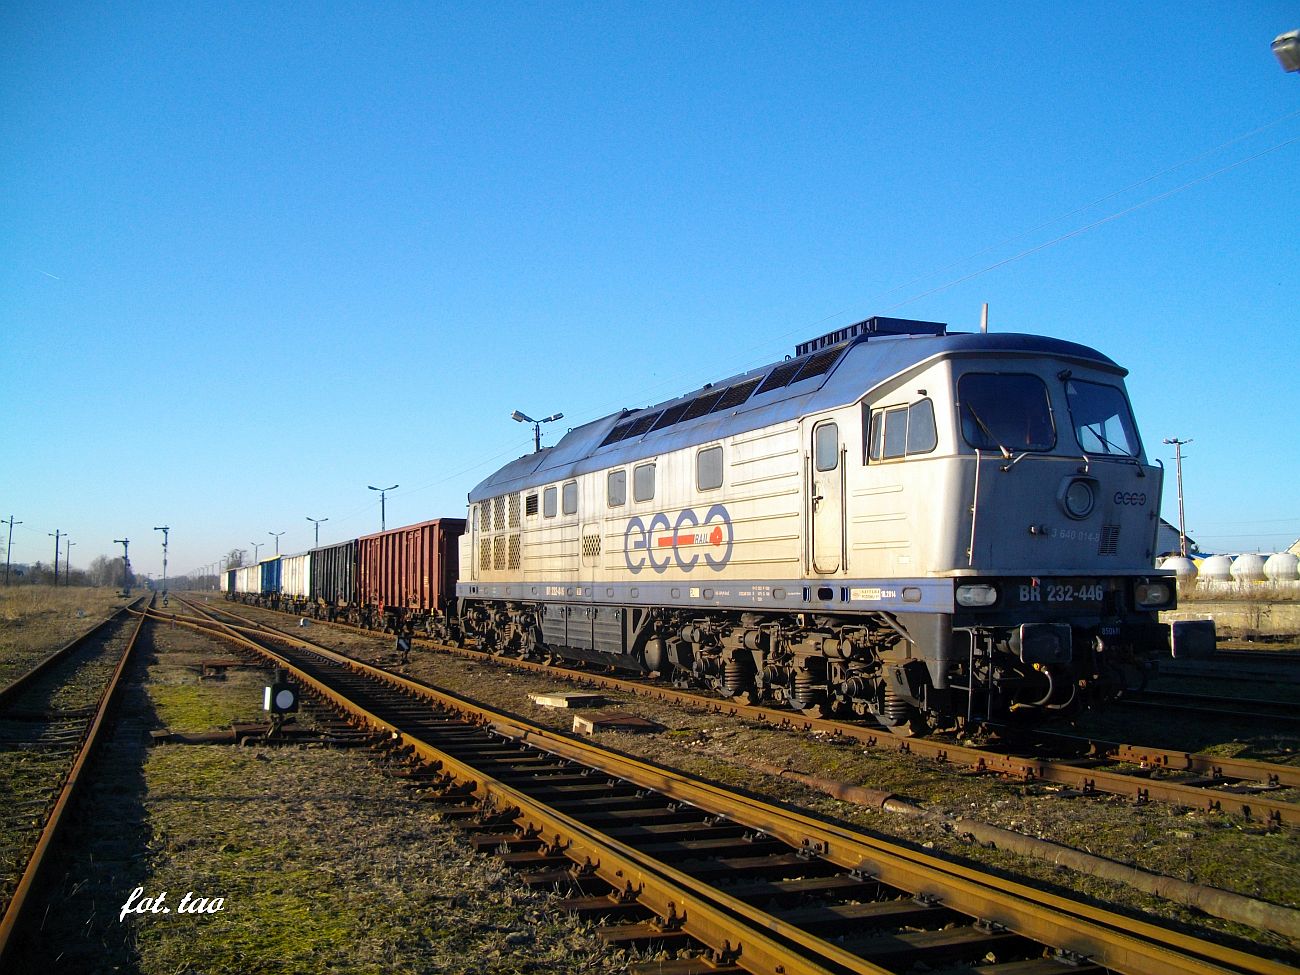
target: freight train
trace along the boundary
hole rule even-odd
[[[224,582],[231,595],[388,629],[413,627],[503,654],[581,660],[708,687],[737,700],[772,702],[804,712],[866,715],[900,734],[985,721],[1041,718],[1119,693],[1150,647],[1166,639],[1156,613],[1176,605],[1173,578],[1152,569],[1163,471],[1145,457],[1118,363],[1088,346],[1037,335],[950,332],[943,323],[875,317],[797,345],[795,355],[643,409],[628,409],[570,430],[558,443],[509,463],[469,491],[467,518],[438,520],[369,536],[232,572]]]

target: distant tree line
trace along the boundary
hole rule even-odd
[[[60,586],[65,585],[87,587],[113,587],[122,588],[127,578],[127,572],[122,557],[112,558],[101,556],[94,559],[88,568],[71,567],[68,571],[60,564],[57,575],[57,581]],[[54,564],[39,561],[29,564],[15,564],[10,566],[9,577],[10,585],[52,585],[56,582]],[[134,573],[130,573],[131,581],[135,585]]]

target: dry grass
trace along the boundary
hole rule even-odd
[[[369,752],[299,748],[162,745],[147,750],[143,743],[152,727],[198,732],[257,717],[264,671],[231,669],[223,681],[199,680],[197,663],[205,657],[230,657],[228,647],[182,627],[154,625],[146,651],[147,681],[130,685],[127,713],[117,726],[109,772],[98,772],[74,849],[48,908],[42,951],[22,970],[133,971],[148,975],[290,973],[606,972],[623,970],[623,963],[606,952],[591,930],[550,908],[550,896],[526,888],[495,859],[473,853],[457,829],[441,822],[434,807],[420,802],[402,780],[387,777]],[[165,890],[172,914],[131,915],[121,924],[117,912],[137,885],[151,897]],[[178,914],[180,897],[190,892],[225,901],[217,914]]]
[[[39,586],[15,586],[0,589],[0,687],[15,678],[49,653],[63,646],[108,616],[124,602],[113,589]]]

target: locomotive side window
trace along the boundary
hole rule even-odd
[[[912,404],[909,409],[906,450],[907,455],[932,452],[937,446],[937,431],[932,401],[927,398]]]
[[[1140,445],[1132,415],[1123,392],[1115,386],[1070,379],[1066,384],[1067,402],[1079,446],[1087,453],[1117,456],[1134,457],[1139,453]]]
[[[543,497],[543,506],[544,516],[548,518],[556,517],[557,511],[557,499],[558,493],[556,487],[552,486],[545,489]]]
[[[578,487],[576,481],[572,481],[563,485],[562,506],[562,510],[563,514],[568,515],[575,514],[578,509]]]
[[[702,491],[712,490],[722,486],[723,480],[723,450],[721,446],[700,450],[697,455],[697,490]]]
[[[627,470],[618,470],[610,473],[607,479],[607,495],[609,508],[622,506],[626,503],[627,481]]]
[[[933,403],[928,397],[908,406],[893,407],[872,411],[868,439],[868,456],[871,461],[890,460],[907,456],[932,452],[937,446],[937,432]]]
[[[837,424],[832,422],[819,425],[815,430],[814,459],[817,472],[824,472],[836,469],[839,462],[839,444]]]
[[[651,463],[638,466],[634,470],[634,501],[641,502],[653,500],[655,493],[655,464]]]
[[[999,374],[967,373],[958,382],[959,412],[963,437],[971,447],[1007,453],[1011,451],[1047,451],[1055,446],[1055,430],[1046,386],[1039,377],[1026,374]]]

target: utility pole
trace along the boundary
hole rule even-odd
[[[57,528],[55,533],[47,533],[47,536],[55,538],[54,580],[54,586],[58,586],[59,568],[58,564],[60,556],[60,538],[64,535]]]
[[[77,543],[66,541],[65,550],[65,587],[70,586],[70,551],[72,546]]]
[[[1183,482],[1182,465],[1182,456],[1181,447],[1185,444],[1192,443],[1192,439],[1183,440],[1176,437],[1164,439],[1163,443],[1174,445],[1176,450],[1176,463],[1177,493],[1179,513],[1180,556],[1187,557],[1187,540],[1185,528]]]
[[[319,523],[330,520],[327,518],[322,518],[318,519],[307,516],[307,520],[313,522],[315,527],[315,539],[314,548],[319,548]]]
[[[167,592],[167,585],[168,541],[170,528],[166,526],[162,527],[155,526],[154,530],[162,531],[164,535],[163,546],[163,570],[162,589],[165,596]]]
[[[385,501],[387,492],[396,489],[399,485],[395,484],[387,488],[380,488],[368,485],[368,489],[380,492],[381,496],[381,531],[386,530],[386,520]]]
[[[6,554],[6,559],[5,582],[6,588],[9,584],[10,568],[10,557],[12,541],[12,534],[14,526],[24,524],[20,521],[16,521],[12,514],[8,520],[9,530]]]
[[[279,537],[285,533],[284,531],[278,532],[272,532],[268,531],[268,534],[272,535],[275,539],[275,552],[278,557],[279,553]]]
[[[124,545],[124,556],[123,597],[129,597],[130,593],[130,579],[129,546],[129,539],[114,540],[115,543]]]

